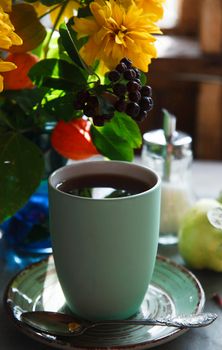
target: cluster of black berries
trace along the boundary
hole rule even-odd
[[[109,113],[104,113],[99,103],[99,101],[98,97],[93,90],[82,90],[77,93],[76,100],[74,107],[79,110],[83,110],[84,115],[85,115],[93,119],[94,126],[95,125],[100,126],[104,125],[104,122],[109,120],[113,117],[115,109],[111,104],[111,107]],[[105,97],[100,97],[101,99]]]
[[[146,85],[142,86],[140,78],[141,74],[139,70],[132,66],[132,62],[128,58],[123,58],[115,68],[107,74],[110,84],[105,92],[99,97],[96,93],[96,89],[84,90],[79,91],[76,97],[75,108],[83,111],[85,115],[93,119],[94,124],[100,126],[104,124],[104,122],[110,120],[113,116],[115,111],[124,112],[130,116],[135,120],[139,122],[143,121],[147,117],[148,113],[153,107],[152,90],[150,86]],[[106,110],[104,113],[103,103],[101,103],[101,99],[106,100]],[[107,109],[107,105],[109,105],[109,109]],[[100,97],[100,103],[98,102]]]
[[[153,107],[152,90],[150,86],[146,85],[142,86],[140,79],[141,74],[139,70],[132,66],[132,62],[127,58],[123,58],[117,66],[113,70],[108,73],[108,77],[112,84],[112,88],[113,92],[118,98],[115,104],[115,109],[121,112],[124,112],[130,116],[137,121],[142,121],[147,117],[148,113]]]

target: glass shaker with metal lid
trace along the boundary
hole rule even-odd
[[[191,146],[192,144],[192,138],[187,134],[183,132],[175,130],[176,121],[173,116],[167,115],[165,119],[163,129],[154,130],[143,135],[142,160],[143,164],[151,168],[157,172],[162,179],[161,202],[160,236],[159,241],[160,244],[173,244],[178,242],[178,232],[181,220],[189,207],[192,205],[193,200],[193,196],[190,184],[190,171],[193,158]]]

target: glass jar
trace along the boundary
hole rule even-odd
[[[171,144],[167,145],[163,130],[161,129],[148,132],[143,135],[142,161],[144,165],[156,171],[162,179],[161,202],[160,234],[159,241],[160,244],[175,244],[178,240],[178,232],[182,218],[192,204],[193,200],[193,194],[191,189],[190,176],[191,165],[193,158],[191,146],[192,140],[190,136],[183,132],[175,131],[172,138]],[[166,147],[171,147],[170,154],[170,159],[166,159]],[[168,175],[166,178],[166,167],[168,167]]]

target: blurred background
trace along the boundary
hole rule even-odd
[[[161,21],[161,27],[164,35],[158,37],[157,45],[158,49],[158,59],[154,60],[150,66],[148,74],[148,80],[153,89],[153,94],[155,106],[149,117],[142,125],[142,132],[162,127],[162,107],[166,109],[177,117],[177,129],[186,132],[192,136],[194,157],[199,159],[222,160],[222,0],[166,0],[164,17]]]

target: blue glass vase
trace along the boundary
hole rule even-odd
[[[48,198],[47,181],[43,180],[35,192],[30,198],[24,207],[21,209],[13,216],[4,222],[1,226],[1,228],[6,236],[7,233],[7,241],[10,246],[14,246],[20,251],[39,253],[46,253],[51,251],[51,245],[49,236],[48,221]]]

